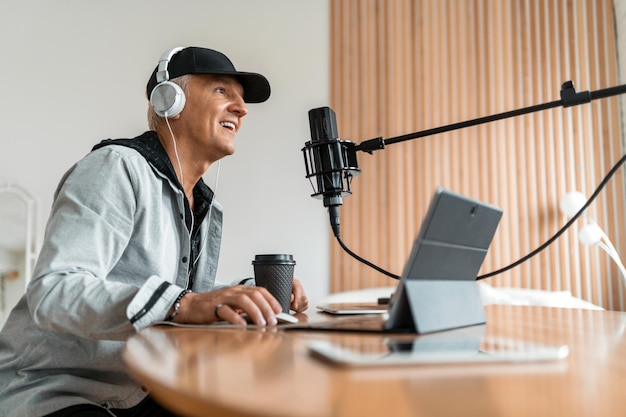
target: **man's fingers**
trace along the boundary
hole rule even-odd
[[[241,315],[230,306],[226,304],[220,303],[215,306],[214,310],[214,314],[216,318],[216,322],[221,320],[226,321],[232,324],[245,325],[246,323],[245,319],[241,317]]]
[[[228,300],[228,304],[236,307],[248,315],[249,318],[254,324],[264,326],[268,324],[273,325],[277,324],[275,314],[281,311],[280,305],[277,301],[265,288],[257,287],[242,287],[234,290],[232,295]]]
[[[306,296],[303,288],[299,280],[294,278],[292,294],[291,301],[291,309],[297,312],[302,312],[308,308],[308,300]]]

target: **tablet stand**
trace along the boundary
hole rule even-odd
[[[475,281],[431,280],[413,280],[404,282],[403,295],[406,299],[402,301],[409,309],[404,316],[411,319],[412,323],[405,323],[410,331],[421,334],[434,332],[462,327],[477,325],[486,323],[486,316],[478,288]]]

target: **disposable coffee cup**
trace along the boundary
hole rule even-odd
[[[291,301],[294,271],[296,262],[294,260],[292,255],[288,254],[264,254],[262,255],[256,255],[252,262],[254,269],[255,281],[257,286],[266,288],[278,301],[282,308],[282,312],[289,313]]]

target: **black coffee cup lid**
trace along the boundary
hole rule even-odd
[[[254,261],[253,259],[252,264],[273,263],[282,263],[295,264],[295,261],[293,259],[293,255],[289,254],[264,254],[260,255],[256,255]]]

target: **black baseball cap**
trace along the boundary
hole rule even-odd
[[[187,47],[174,54],[167,67],[170,79],[189,74],[204,74],[227,75],[235,76],[243,87],[244,93],[243,98],[246,103],[260,103],[266,101],[270,95],[270,86],[268,81],[263,75],[256,73],[237,71],[228,57],[221,52],[206,48],[196,47]],[[156,66],[148,82],[146,91],[149,98],[152,91],[158,83],[156,76],[158,65]]]

